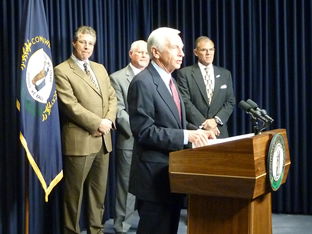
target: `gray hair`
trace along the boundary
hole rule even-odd
[[[195,48],[197,48],[198,44],[202,41],[208,41],[212,42],[213,46],[214,44],[214,42],[209,37],[205,36],[199,36],[195,41]]]
[[[92,27],[88,26],[81,26],[77,28],[74,33],[74,37],[73,40],[74,42],[78,40],[79,34],[88,34],[92,36],[92,38],[93,36],[96,42],[96,32]]]
[[[139,47],[139,45],[143,43],[146,44],[146,41],[142,40],[139,40],[135,41],[131,44],[130,49],[130,51],[133,51]]]
[[[149,54],[152,59],[153,56],[151,50],[152,47],[154,47],[158,49],[158,50],[162,50],[163,47],[170,37],[174,36],[179,35],[180,31],[179,30],[167,27],[160,27],[151,32],[151,33],[148,38],[147,43],[147,49]]]

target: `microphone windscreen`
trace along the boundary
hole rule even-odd
[[[256,103],[250,99],[249,98],[246,102],[252,107],[250,108],[256,109],[258,107],[257,103]]]
[[[246,111],[250,110],[252,108],[248,103],[243,100],[241,100],[238,105],[240,108]]]

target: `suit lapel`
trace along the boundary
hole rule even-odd
[[[99,85],[99,89],[100,89],[99,91],[91,81],[89,77],[87,77],[88,83],[98,94],[102,96],[102,94],[104,90],[101,89],[104,87],[105,87],[104,80],[99,78],[101,77],[101,73],[93,63],[94,62],[90,61],[90,66],[92,70],[96,77],[97,81]]]
[[[151,63],[149,66],[149,69],[152,75],[152,78],[156,87],[156,89],[160,96],[166,104],[170,110],[172,114],[176,120],[180,128],[182,128],[182,126],[178,111],[178,110],[170,93],[167,87],[156,70]],[[180,99],[180,103],[182,103],[182,100],[180,94],[179,95]],[[182,113],[183,113],[182,107],[181,109]],[[175,83],[176,87],[178,86]]]
[[[129,83],[129,85],[131,81],[134,76],[134,74],[129,64],[126,68],[126,77],[128,78],[126,78]]]
[[[199,67],[198,64],[195,64],[192,68],[192,74],[193,78],[195,81],[200,91],[200,92],[207,104],[208,106],[209,104],[208,97],[207,95],[206,86],[204,82],[204,79],[201,72]]]
[[[183,130],[184,129],[186,129],[186,113],[184,103],[182,97],[178,88],[177,88],[179,95],[181,106],[182,117],[181,122]]]
[[[68,60],[69,64],[69,65],[73,71],[73,73],[80,77],[82,79],[86,82],[88,83],[87,77],[84,71],[81,69],[80,68],[75,62],[74,60],[70,59]]]
[[[212,99],[212,101],[210,102],[214,103],[218,101],[216,100],[219,100],[218,96],[220,92],[220,88],[222,84],[222,79],[220,71],[216,66],[213,66],[214,72],[215,83]]]
[[[101,92],[97,90],[97,89],[91,81],[90,79],[80,67],[76,64],[74,60],[70,59],[68,61],[69,65],[73,72],[75,74],[85,82],[100,95],[101,95]],[[95,68],[91,65],[92,62],[90,62],[90,64],[91,67],[96,76],[98,76],[98,75]],[[99,83],[100,88],[101,90],[102,84],[101,79],[97,79]]]

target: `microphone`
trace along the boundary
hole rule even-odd
[[[243,99],[242,102],[241,100],[238,106],[243,109],[247,113],[251,115],[253,119],[259,119],[266,123],[267,122],[269,121],[264,117],[263,118],[262,113],[259,111],[261,109],[257,110],[255,110],[249,103],[244,101]]]
[[[240,108],[247,112],[248,112],[249,109],[251,109],[251,107],[248,103],[243,100],[241,100],[238,105]]]
[[[274,119],[270,117],[267,113],[265,109],[260,109],[256,103],[250,99],[249,98],[246,102],[251,106],[251,108],[261,113],[261,114],[266,120],[266,122],[268,122],[272,123],[274,120]]]

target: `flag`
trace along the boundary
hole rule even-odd
[[[42,187],[45,193],[45,201],[48,202],[48,197],[52,190],[63,177],[59,114],[58,107],[56,89],[54,78],[53,66],[51,58],[51,43],[49,39],[48,27],[45,15],[44,6],[41,0],[26,0],[24,8],[24,13],[21,23],[22,40],[21,45],[19,69],[19,97],[17,98],[16,105],[20,115],[20,127],[19,138],[29,162],[39,180]]]

